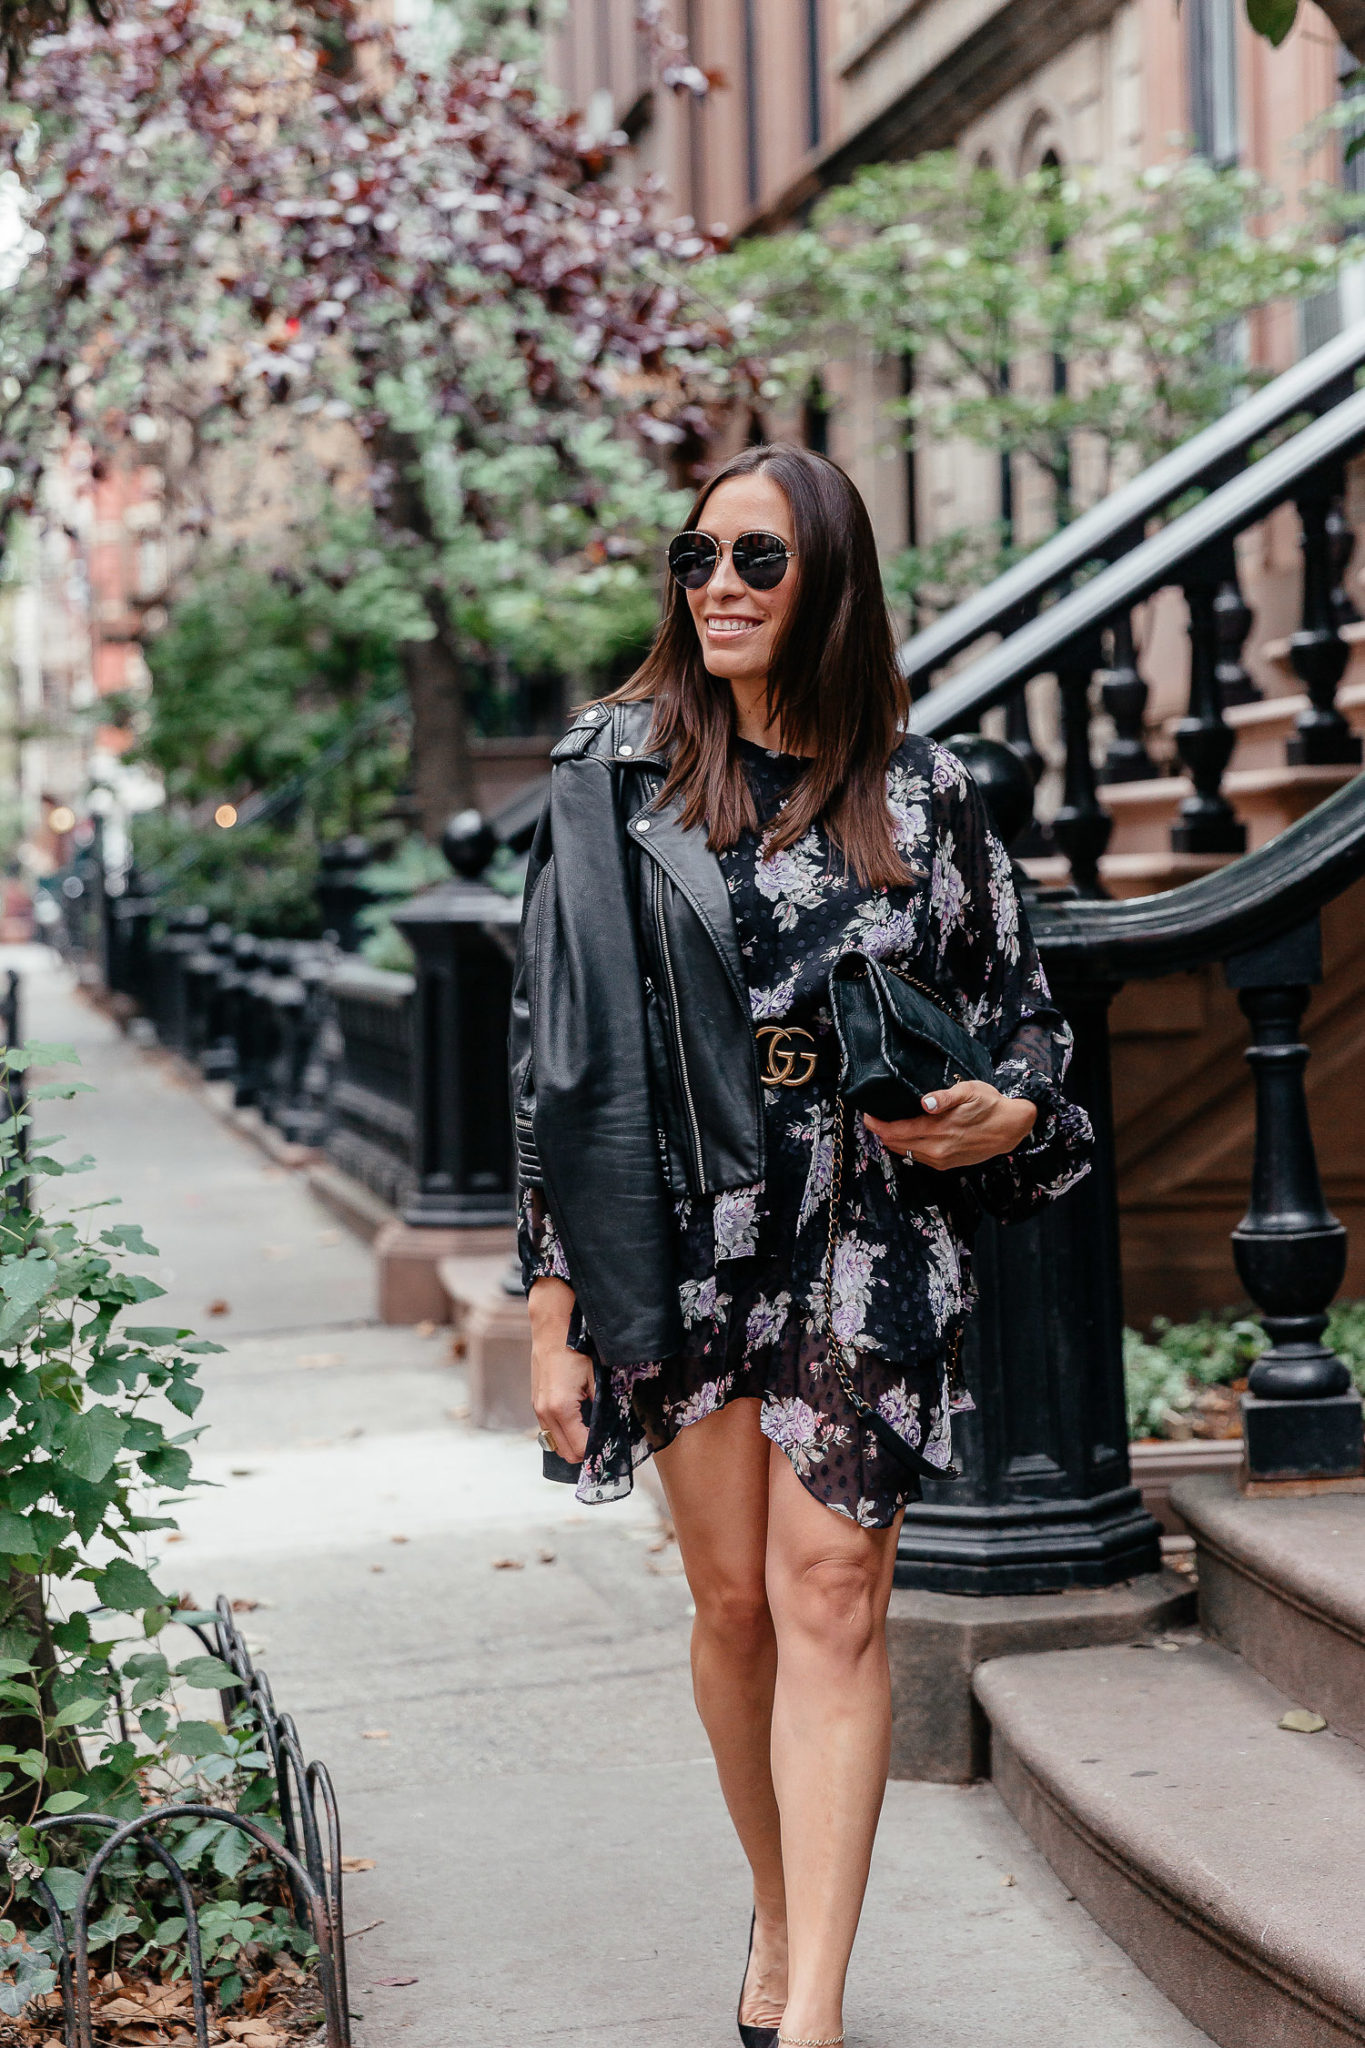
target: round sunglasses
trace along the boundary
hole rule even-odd
[[[741,582],[755,591],[770,591],[780,584],[795,553],[777,534],[759,531],[742,533],[729,546],[732,565]],[[675,536],[668,546],[668,566],[676,582],[686,590],[698,590],[710,583],[726,547],[702,531],[686,531]]]

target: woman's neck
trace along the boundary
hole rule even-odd
[[[735,705],[737,734],[741,739],[773,751],[794,751],[784,747],[784,737],[780,721],[769,717],[767,681],[765,677],[756,680],[731,678],[731,684]]]

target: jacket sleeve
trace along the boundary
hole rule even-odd
[[[674,1265],[672,1208],[660,1162],[648,1068],[645,1009],[626,845],[618,814],[614,769],[599,754],[586,751],[558,760],[530,864],[514,985],[511,1036],[513,1104],[516,1119],[524,1278],[529,1282],[548,1269],[566,1273],[603,1363],[616,1367],[664,1357],[678,1348],[682,1335]],[[538,1219],[552,1218],[553,1246]]]
[[[1038,1113],[1032,1132],[1016,1150],[972,1171],[972,1186],[985,1209],[1001,1221],[1017,1221],[1075,1184],[1088,1171],[1094,1138],[1087,1114],[1064,1093],[1063,1083],[1072,1047],[1071,1029],[1054,1005],[1016,888],[1008,854],[990,828],[981,795],[960,761],[938,748],[933,771],[933,856],[930,897],[930,942],[939,974],[956,990],[966,1021],[991,1052],[996,1085],[1005,1096],[1033,1101]]]

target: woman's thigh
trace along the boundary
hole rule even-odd
[[[760,1402],[743,1397],[680,1431],[674,1441],[654,1455],[676,1532],[682,1560],[699,1613],[714,1604],[742,1607],[766,1606],[765,1577],[769,1489],[769,1445],[759,1426]]]

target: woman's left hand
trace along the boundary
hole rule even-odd
[[[939,1171],[969,1167],[1014,1150],[1026,1138],[1036,1121],[1037,1109],[1032,1102],[1003,1096],[991,1083],[966,1080],[922,1098],[923,1115],[888,1122],[865,1114],[865,1124],[892,1152]]]

